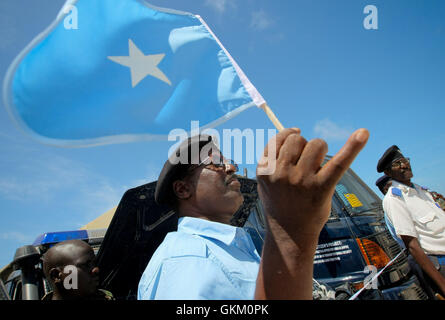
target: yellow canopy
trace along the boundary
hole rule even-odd
[[[112,219],[117,208],[118,207],[115,207],[101,215],[84,226],[79,229],[85,230],[100,229],[107,229]]]

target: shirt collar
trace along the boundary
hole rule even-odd
[[[417,191],[417,185],[415,183],[411,182],[411,186],[406,185],[396,180],[392,180],[392,185],[390,186],[401,189],[403,192],[408,193],[410,189]]]
[[[211,221],[198,218],[188,217],[181,217],[178,222],[178,231],[201,236],[218,240],[230,246],[235,239],[237,234],[243,234],[245,233],[243,229],[226,224]]]

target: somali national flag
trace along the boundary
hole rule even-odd
[[[3,86],[5,103],[10,113],[20,126],[42,142],[62,146],[84,146],[149,139],[165,138],[173,128],[189,129],[191,121],[199,121],[201,128],[215,126],[252,106],[261,106],[265,101],[244,74],[205,23],[200,16],[168,9],[157,8],[139,0],[79,0],[67,2],[54,22],[25,48],[12,64],[7,73]],[[77,29],[72,26],[75,18],[77,25]]]

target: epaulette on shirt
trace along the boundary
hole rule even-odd
[[[392,195],[400,197],[402,197],[402,191],[398,188],[393,187],[391,191],[392,191]]]

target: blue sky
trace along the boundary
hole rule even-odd
[[[404,154],[411,158],[415,182],[445,194],[444,149],[445,133],[443,126],[445,115],[445,3],[441,0],[422,1],[418,0],[365,1],[357,0],[150,0],[153,5],[186,11],[201,15],[219,38],[286,127],[300,127],[306,139],[321,137],[329,143],[329,154],[335,154],[354,130],[363,127],[371,132],[370,141],[351,167],[377,193],[374,183],[379,176],[376,170],[377,160],[392,143],[398,145]],[[17,247],[30,243],[42,232],[76,229],[118,204],[122,195],[127,189],[155,180],[166,158],[171,142],[142,142],[78,149],[60,148],[39,144],[22,133],[13,123],[2,104],[0,113],[0,267],[11,261]],[[51,23],[63,4],[63,0],[2,0],[0,6],[0,75],[2,79],[9,65],[15,57],[34,37]],[[217,128],[266,129],[274,127],[260,109],[250,109]],[[378,8],[378,30],[365,30],[363,9],[370,4]],[[249,165],[249,177],[254,175],[254,166]]]

